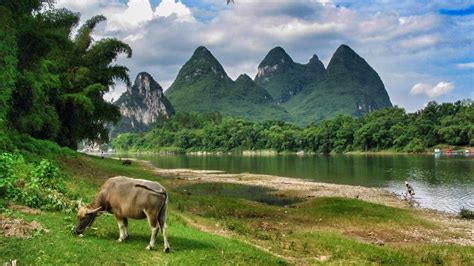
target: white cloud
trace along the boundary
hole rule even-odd
[[[153,12],[149,0],[130,0],[127,4],[127,8],[121,12],[117,12],[110,17],[107,24],[109,30],[121,30],[135,28],[142,25],[148,21],[152,20],[153,16]]]
[[[423,83],[418,83],[414,85],[411,89],[410,94],[415,95],[425,94],[426,95],[431,98],[435,98],[446,94],[450,92],[454,89],[454,83],[442,81],[437,84],[437,85],[433,86],[429,84]]]
[[[407,39],[400,42],[401,46],[405,48],[420,48],[431,47],[436,44],[437,44],[439,40],[436,36],[430,35],[423,35],[419,36],[415,36],[417,37]]]
[[[470,69],[474,68],[474,62],[471,62],[467,63],[463,63],[457,64],[457,67],[463,69]]]
[[[194,22],[195,20],[189,8],[178,0],[179,1],[171,0],[162,0],[155,10],[154,14],[155,16],[168,17],[172,15],[176,15],[177,19],[180,21]]]
[[[60,7],[67,7],[74,10],[80,9],[79,10],[87,8],[90,8],[97,5],[100,1],[101,0],[83,0],[79,1],[75,0],[60,0],[57,2],[57,6]]]

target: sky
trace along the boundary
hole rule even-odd
[[[474,99],[474,1],[458,1],[364,0],[317,0],[234,0],[234,4],[227,5],[225,0],[58,0],[56,6],[81,13],[82,22],[95,15],[103,14],[108,20],[97,27],[93,35],[96,40],[103,38],[117,38],[129,44],[133,50],[132,58],[119,57],[117,63],[129,67],[132,81],[138,73],[144,71],[150,73],[165,90],[171,85],[182,65],[189,59],[196,48],[201,45],[206,46],[221,63],[230,77],[235,79],[243,72],[254,78],[257,67],[271,48],[281,45],[296,62],[305,63],[315,54],[327,65],[332,55],[340,44],[347,44],[368,62],[378,73],[384,83],[393,104],[412,112],[422,108],[430,101],[449,102],[467,98]],[[105,97],[109,100],[116,99],[125,91],[125,84],[119,84]]]

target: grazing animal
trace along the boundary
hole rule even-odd
[[[131,165],[132,163],[132,161],[130,160],[124,160],[122,163],[122,165]]]
[[[142,219],[147,218],[151,229],[151,238],[149,244],[146,249],[150,250],[154,248],[157,234],[161,227],[164,244],[164,251],[168,253],[170,248],[167,237],[167,231],[166,216],[168,201],[168,195],[164,187],[159,184],[160,183],[139,179],[134,179],[122,176],[117,176],[109,179],[102,185],[93,202],[87,206],[79,208],[77,215],[78,219],[78,223],[75,229],[75,234],[81,234],[92,224],[99,213],[106,211],[115,215],[118,225],[120,235],[118,241],[122,242],[129,236],[128,231],[128,218],[137,219]]]

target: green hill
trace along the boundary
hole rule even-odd
[[[165,93],[177,112],[219,112],[226,116],[234,116],[253,121],[269,119],[286,121],[299,125],[305,125],[342,114],[358,117],[373,111],[392,106],[382,81],[375,70],[361,57],[346,45],[341,45],[336,51],[331,59],[327,69],[315,54],[307,64],[295,63],[282,47],[275,47],[268,53],[258,67],[257,74],[253,82],[247,75],[241,75],[235,82],[230,78],[216,58],[204,47],[198,47],[190,59],[181,69],[175,81]]]
[[[257,74],[254,81],[266,89],[278,103],[282,103],[286,102],[301,91],[310,84],[316,84],[326,79],[327,74],[323,64],[315,54],[307,64],[303,64],[295,63],[282,47],[275,47],[270,51],[259,65]]]
[[[342,114],[358,117],[378,109],[392,107],[389,97],[382,81],[376,71],[361,57],[354,52],[351,48],[346,45],[341,45],[336,51],[331,59],[327,69],[327,78],[320,82],[310,84],[283,105],[294,118],[294,122],[298,124],[307,124],[336,116]]]
[[[180,70],[177,77],[165,94],[177,112],[219,112],[226,116],[234,116],[253,121],[268,119],[285,120],[289,120],[289,116],[285,109],[277,105],[271,96],[266,90],[259,86],[246,75],[241,75],[235,82],[230,79],[221,65],[208,49],[202,46],[197,48],[192,56]]]

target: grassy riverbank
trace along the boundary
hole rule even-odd
[[[117,243],[118,231],[113,216],[102,215],[92,229],[87,231],[83,239],[69,233],[75,221],[75,215],[57,212],[25,213],[7,208],[4,200],[1,217],[15,217],[30,221],[36,220],[50,232],[35,234],[30,240],[0,236],[0,263],[12,260],[28,264],[101,263],[114,264],[123,262],[149,264],[163,263],[184,264],[294,264],[346,263],[434,264],[438,263],[457,264],[468,264],[474,260],[474,248],[472,242],[463,242],[469,235],[469,222],[450,217],[450,224],[440,220],[440,216],[420,210],[396,207],[390,207],[353,198],[333,197],[309,197],[292,201],[299,191],[267,189],[246,184],[210,184],[206,181],[181,175],[161,177],[148,165],[137,162],[130,167],[122,166],[119,161],[80,155],[75,158],[57,159],[66,177],[66,187],[87,201],[92,199],[98,187],[109,176],[120,175],[157,180],[170,190],[170,216],[169,220],[171,253],[167,255],[161,251],[145,251],[150,232],[146,220],[130,222],[131,238],[123,243]],[[161,236],[156,246],[162,245]]]

